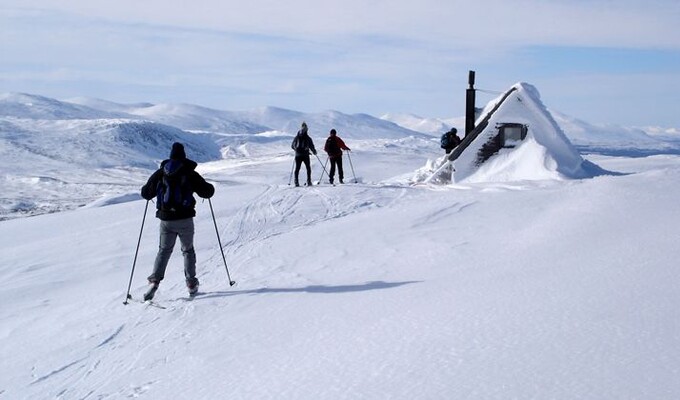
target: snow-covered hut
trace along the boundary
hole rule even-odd
[[[499,97],[489,102],[475,122],[474,129],[463,138],[462,143],[449,154],[437,161],[431,169],[426,181],[445,181],[462,182],[534,180],[553,179],[576,179],[592,177],[606,172],[596,165],[582,158],[543,104],[536,88],[529,84],[520,82],[514,85]]]

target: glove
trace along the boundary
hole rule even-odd
[[[315,150],[312,151],[314,155],[317,155],[317,151]]]

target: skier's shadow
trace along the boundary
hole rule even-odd
[[[208,298],[225,297],[237,295],[250,294],[290,293],[311,293],[332,294],[367,291],[374,290],[389,289],[405,285],[423,282],[421,281],[407,281],[395,282],[371,281],[363,284],[330,286],[328,285],[312,285],[303,287],[291,288],[275,288],[269,287],[249,290],[229,291],[223,291],[203,292],[198,295],[195,300]]]

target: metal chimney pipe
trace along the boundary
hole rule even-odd
[[[465,126],[465,135],[469,134],[473,130],[475,126],[475,104],[476,90],[474,89],[475,77],[475,71],[470,70],[468,78],[469,87],[466,91],[466,103]]]

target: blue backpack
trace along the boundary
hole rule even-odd
[[[156,203],[157,209],[164,211],[179,211],[191,208],[195,205],[195,200],[191,186],[188,177],[183,168],[183,162],[180,160],[174,160],[170,159],[163,167],[163,176],[157,187],[157,201]]]
[[[446,148],[450,147],[450,136],[448,132],[442,135],[440,141],[440,147],[442,148]]]

